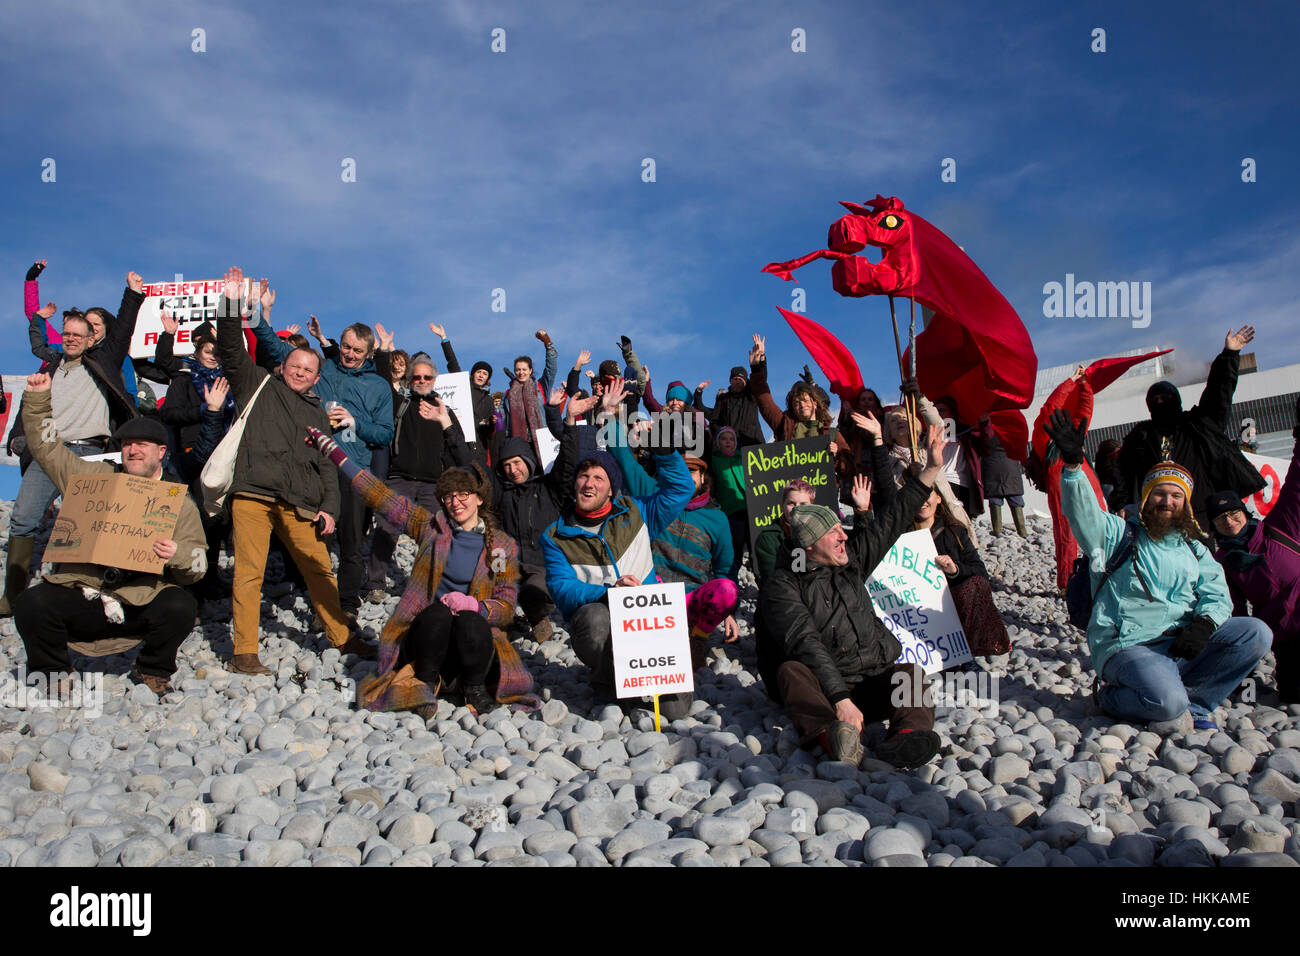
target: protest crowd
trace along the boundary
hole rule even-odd
[[[1226,432],[1241,351],[1254,329],[1228,333],[1197,406],[1184,411],[1176,388],[1161,382],[1146,396],[1151,418],[1094,460],[1085,448],[1094,386],[1083,366],[1053,392],[1023,449],[1004,447],[985,416],[969,421],[951,395],[923,395],[915,377],[831,397],[809,371],[791,384],[769,382],[765,339],[758,334],[719,392],[650,373],[625,335],[610,358],[597,357],[596,343],[564,343],[577,358],[561,380],[559,345],[542,329],[540,367],[523,343],[494,386],[500,356],[472,357],[468,421],[435,391],[438,374],[463,370],[445,326],[429,326],[441,358],[412,342],[404,352],[382,325],[277,324],[275,290],[230,269],[213,320],[186,327],[193,354],[177,357],[179,321],[166,313],[153,359],[133,363],[128,353],[145,293],[141,276],[129,272],[118,310],[40,307],[41,261],[26,274],[25,307],[37,370],[29,377],[9,442],[24,468],[9,532],[0,614],[13,617],[32,673],[71,672],[70,651],[97,656],[139,644],[132,677],[161,697],[172,692],[177,652],[203,602],[229,602],[232,673],[269,674],[258,654],[269,555],[309,592],[317,629],[340,654],[377,662],[358,690],[357,707],[435,716],[440,699],[484,713],[499,706],[538,709],[540,688],[513,642],[570,640],[599,704],[649,709],[651,701],[616,688],[610,597],[623,587],[682,582],[693,668],[737,640],[742,570],[759,582],[753,637],[766,691],[798,730],[801,746],[830,760],[922,767],[941,750],[925,671],[873,607],[869,578],[905,534],[929,534],[936,580],[949,592],[973,658],[1011,651],[974,522],[987,509],[992,534],[1026,534],[1024,477],[1049,495],[1059,595],[1086,636],[1097,704],[1108,715],[1162,733],[1215,728],[1215,711],[1272,650],[1279,703],[1300,704],[1300,469],[1295,462],[1268,517],[1255,518],[1244,503],[1263,483]],[[121,474],[179,485],[172,533],[151,541],[153,571],[69,560],[40,575],[38,533],[78,477]],[[772,520],[753,526],[745,453],[812,441],[826,450],[831,494],[797,477],[779,487]],[[357,626],[359,608],[398,597],[375,644]],[[691,713],[691,691],[656,701],[668,721]],[[414,569],[403,574],[393,556],[404,538],[415,543]],[[867,726],[884,721],[885,734],[868,747]]]

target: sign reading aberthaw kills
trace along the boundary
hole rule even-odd
[[[153,542],[173,537],[187,489],[185,485],[123,474],[101,474],[73,475],[65,491],[63,503],[45,551],[46,560],[67,563],[91,563],[130,571],[159,573],[166,562],[153,551]]]
[[[807,482],[816,490],[815,501],[836,511],[838,507],[833,458],[829,451],[830,437],[822,436],[745,447],[742,451],[744,466],[745,492],[751,546],[756,543],[758,535],[767,528],[778,523],[781,513],[780,503],[782,491],[792,480],[799,479]]]

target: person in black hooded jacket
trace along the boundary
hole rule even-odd
[[[1141,482],[1158,461],[1175,461],[1191,474],[1195,487],[1235,491],[1243,500],[1263,488],[1266,482],[1227,435],[1227,426],[1238,377],[1241,348],[1254,338],[1254,327],[1244,326],[1235,333],[1228,331],[1222,352],[1214,359],[1198,404],[1184,412],[1178,389],[1168,382],[1158,382],[1147,392],[1146,403],[1152,418],[1135,426],[1124,439],[1118,458],[1119,479],[1108,500],[1112,513],[1118,513],[1124,506],[1139,500]],[[1194,516],[1202,528],[1211,527],[1201,496]]]
[[[412,362],[411,396],[400,401],[386,476],[386,484],[398,494],[435,513],[441,508],[435,489],[437,480],[448,467],[469,466],[471,457],[462,429],[453,411],[440,401],[434,389],[437,373],[430,360],[418,358]],[[369,578],[378,585],[383,582],[394,553],[400,531],[378,518],[371,539]],[[377,586],[367,596],[372,603],[380,603],[388,597],[388,592]]]
[[[573,463],[577,458],[578,428],[574,423],[576,415],[585,410],[583,400],[570,398],[559,451],[550,471],[543,471],[533,453],[532,444],[522,437],[506,437],[501,443],[498,463],[493,474],[501,526],[518,544],[521,576],[518,599],[536,641],[544,642],[552,636],[554,630],[548,615],[555,609],[546,585],[545,564],[540,545],[541,532],[560,517],[573,484]],[[564,405],[563,389],[555,389],[546,407],[549,427]],[[592,406],[599,400],[593,398],[586,401]]]

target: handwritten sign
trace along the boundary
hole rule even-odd
[[[756,543],[758,535],[768,527],[778,522],[781,514],[780,499],[785,486],[795,479],[806,481],[816,490],[815,502],[838,512],[837,488],[834,473],[834,461],[829,451],[830,437],[822,436],[746,447],[740,451],[744,465],[745,494],[751,545]]]
[[[477,438],[470,383],[469,373],[464,371],[456,373],[444,373],[437,376],[434,387],[434,391],[442,402],[454,412],[467,444],[474,444]]]
[[[897,539],[887,555],[873,571],[866,584],[876,614],[902,645],[903,650],[897,662],[917,663],[930,675],[973,659],[945,574],[934,562],[937,554],[930,531],[922,529],[904,534]]]
[[[613,652],[616,694],[619,698],[686,692],[694,690],[684,584],[677,583],[611,588],[608,593]]]
[[[130,571],[159,573],[166,562],[153,551],[154,541],[173,537],[187,489],[183,484],[159,481],[125,474],[98,473],[71,476],[64,494],[63,502],[45,551],[47,561],[97,564]]]
[[[153,359],[159,338],[163,331],[161,311],[165,309],[177,320],[179,326],[174,337],[173,354],[178,357],[193,354],[192,332],[205,321],[216,322],[217,309],[224,292],[224,279],[199,280],[146,283],[142,289],[146,297],[140,307],[129,353],[132,358]],[[244,296],[248,296],[252,287],[252,278],[245,278]]]

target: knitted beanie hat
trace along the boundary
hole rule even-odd
[[[797,505],[791,512],[788,518],[791,538],[796,546],[807,549],[840,524],[839,517],[828,507],[815,504]]]
[[[597,449],[586,453],[578,462],[574,473],[575,477],[581,474],[585,465],[589,462],[593,462],[605,470],[611,487],[611,497],[618,495],[622,491],[623,481],[622,470],[612,455],[605,451]]]

